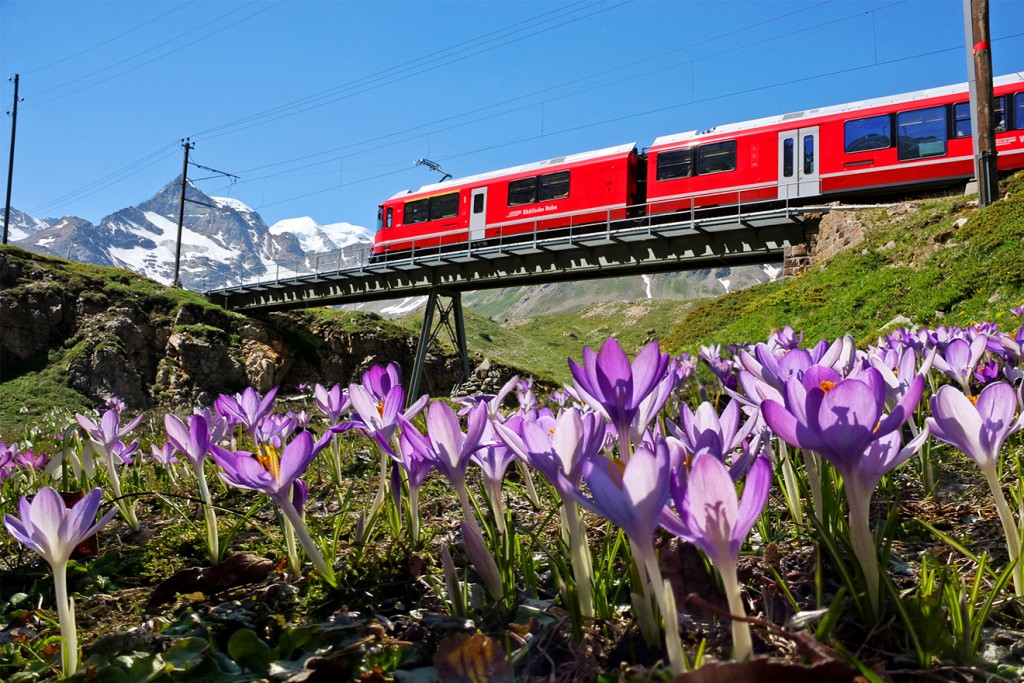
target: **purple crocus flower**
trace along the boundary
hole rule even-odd
[[[478,403],[468,415],[466,434],[462,432],[458,417],[447,403],[436,401],[429,405],[426,418],[427,436],[422,435],[404,416],[397,418],[402,428],[402,436],[406,438],[410,447],[418,450],[435,461],[437,467],[452,483],[459,497],[465,519],[474,520],[473,508],[469,500],[466,484],[466,472],[471,456],[479,447],[487,419],[486,406]]]
[[[349,407],[349,398],[340,385],[336,384],[329,389],[317,383],[314,388],[314,394],[317,406],[320,411],[324,413],[329,423],[333,425],[337,423],[341,416]]]
[[[294,541],[289,534],[293,532],[323,578],[332,586],[337,585],[333,568],[326,562],[309,535],[296,502],[304,503],[306,495],[303,485],[298,482],[317,454],[324,448],[331,433],[315,443],[308,431],[299,433],[285,445],[279,456],[275,447],[267,445],[261,446],[261,454],[256,456],[244,451],[233,452],[216,445],[211,446],[211,456],[223,470],[220,475],[225,482],[235,487],[258,491],[266,494],[277,504],[289,524],[284,527],[289,549],[289,559],[294,573],[299,573],[298,559],[292,548]]]
[[[849,509],[848,518],[852,545],[867,582],[872,609],[877,610],[879,603],[879,574],[876,549],[869,526],[870,500],[876,486],[884,474],[913,455],[927,437],[927,430],[923,431],[901,450],[898,429],[909,419],[923,395],[924,375],[916,375],[889,415],[883,413],[886,402],[886,386],[880,372],[874,368],[867,368],[854,377],[843,379],[831,368],[812,366],[804,374],[802,379],[792,378],[786,382],[785,407],[771,399],[763,402],[762,409],[765,422],[784,442],[817,454],[832,464],[842,476]]]
[[[729,454],[738,449],[754,428],[757,422],[756,415],[741,423],[742,415],[739,401],[734,399],[729,401],[720,416],[710,402],[702,402],[694,413],[685,403],[680,407],[680,426],[669,423],[671,433],[682,442],[685,450],[691,456],[702,450],[708,450],[725,463]],[[739,477],[739,471],[733,473],[734,478]],[[735,459],[737,466],[741,459]]]
[[[524,417],[514,418],[507,423],[493,425],[498,434],[514,453],[540,472],[556,489],[563,498],[572,498],[583,477],[583,470],[588,460],[597,456],[603,447],[608,426],[598,413],[584,413],[576,408],[565,408],[556,418],[547,413],[528,418]]]
[[[502,498],[502,485],[507,469],[516,459],[515,453],[502,441],[498,439],[493,424],[485,420],[483,432],[480,439],[480,447],[471,453],[470,460],[479,467],[483,476],[483,484],[493,511],[496,524],[499,532],[504,534],[506,530],[505,514]]]
[[[677,481],[672,493],[679,516],[664,515],[663,526],[672,533],[702,549],[718,571],[722,579],[731,613],[741,617],[745,615],[736,569],[740,548],[765,506],[771,485],[771,466],[768,457],[758,457],[751,467],[746,479],[741,500],[737,498],[735,484],[726,467],[714,454],[704,451],[695,456],[687,478]],[[736,660],[746,660],[752,652],[749,624],[733,619],[732,628],[735,656]]]
[[[431,450],[422,448],[421,441],[410,440],[408,433],[404,429],[399,435],[398,441],[399,447],[397,453],[393,451],[387,441],[379,440],[382,449],[392,457],[398,465],[406,472],[409,489],[410,521],[410,532],[413,546],[417,546],[419,542],[420,516],[419,511],[419,491],[426,478],[436,467],[435,455]]]
[[[231,396],[227,395],[221,395],[215,400],[214,405],[215,410],[227,419],[229,423],[242,425],[244,429],[256,439],[256,429],[262,419],[272,411],[278,388],[274,387],[262,397],[253,387],[247,387],[242,393]]]
[[[660,523],[662,512],[668,499],[671,462],[668,447],[664,440],[655,438],[653,448],[646,445],[638,446],[628,461],[614,460],[601,456],[590,459],[584,469],[584,477],[593,498],[588,498],[577,492],[573,494],[579,503],[620,527],[630,542],[643,596],[643,603],[634,603],[638,610],[638,617],[646,640],[651,644],[658,639],[657,624],[651,611],[652,596],[665,618],[666,637],[672,671],[683,671],[683,665],[679,657],[677,620],[672,617],[677,613],[669,601],[654,547],[654,534]]]
[[[122,464],[131,464],[130,456],[137,446],[137,440],[128,446],[124,445],[122,439],[140,424],[144,416],[141,414],[127,424],[122,426],[120,422],[121,413],[116,409],[111,408],[104,412],[99,424],[81,414],[75,414],[79,424],[86,432],[98,450],[103,460],[110,482],[113,495],[118,508],[133,531],[138,531],[142,528],[136,514],[134,502],[128,503],[123,499],[119,476],[117,470],[117,460]]]
[[[172,414],[165,414],[164,424],[168,439],[168,443],[185,456],[194,470],[201,469],[206,456],[209,452],[211,445],[209,427],[204,416],[198,415],[190,415],[184,420]]]
[[[88,417],[81,414],[76,414],[76,419],[92,440],[106,451],[110,450],[129,433],[135,429],[144,419],[144,415],[139,415],[128,423],[122,426],[120,422],[121,413],[114,409],[109,409],[103,413],[98,424]]]
[[[4,525],[12,536],[27,547],[39,554],[49,565],[54,576],[57,610],[63,643],[62,662],[65,676],[71,676],[78,668],[78,648],[74,609],[67,590],[66,568],[72,552],[79,543],[96,533],[109,522],[116,512],[114,507],[97,521],[96,517],[102,497],[102,489],[94,488],[69,509],[55,489],[45,487],[37,492],[30,503],[26,497],[20,498],[18,506],[20,518],[9,514],[4,516]]]
[[[582,479],[585,464],[602,450],[608,428],[603,416],[592,412],[584,414],[576,406],[562,409],[557,418],[545,410],[526,416],[517,416],[504,423],[494,423],[493,428],[512,452],[542,473],[555,488],[561,500],[564,532],[568,537],[572,565],[581,614],[586,617],[594,616],[592,565],[585,527],[575,497]]]
[[[953,339],[945,347],[944,352],[937,355],[934,360],[934,367],[940,372],[955,380],[965,391],[969,391],[970,381],[977,366],[985,353],[988,342],[988,336],[979,333],[969,341],[962,338]]]
[[[360,385],[352,384],[349,388],[349,397],[356,416],[349,422],[337,426],[337,431],[354,427],[372,436],[378,435],[384,440],[390,442],[398,426],[398,417],[410,420],[423,409],[429,399],[427,395],[423,396],[407,410],[404,410],[405,390],[399,385],[391,386],[385,396],[379,397],[370,390]]]
[[[176,450],[171,443],[166,442],[159,446],[154,443],[151,447],[151,454],[152,459],[172,473],[171,466],[179,462],[179,459],[175,456]]]
[[[610,336],[596,353],[588,347],[583,348],[583,366],[579,365],[570,359],[569,364],[573,378],[575,391],[579,399],[603,415],[611,422],[615,429],[622,453],[628,453],[628,442],[631,426],[643,402],[656,388],[665,375],[668,366],[669,356],[661,353],[656,341],[642,348],[632,363],[614,338]]]
[[[215,510],[205,474],[204,461],[212,446],[209,426],[205,417],[197,414],[191,415],[184,420],[172,414],[166,414],[164,420],[165,430],[170,444],[187,459],[196,477],[203,505],[207,536],[207,547],[212,564],[216,564],[220,558],[219,536]]]
[[[1000,382],[985,387],[973,401],[955,388],[948,385],[941,387],[931,399],[931,416],[926,421],[932,434],[939,440],[952,445],[973,459],[983,471],[997,468],[1001,449],[1007,437],[1024,426],[1024,412],[1017,420],[1013,419],[1019,405],[1012,385]]]
[[[583,506],[613,522],[634,542],[653,542],[654,531],[659,527],[661,513],[669,496],[669,478],[671,462],[666,444],[660,441],[654,450],[645,446],[638,447],[628,462],[597,456],[588,460],[584,468],[584,477],[591,494],[591,499],[577,492],[575,497]]]
[[[376,365],[372,367],[362,375],[362,385],[371,395],[379,400],[383,400],[393,388],[401,385],[401,370],[399,365],[393,361],[384,366]]]
[[[1024,428],[1024,412],[1016,420],[1014,416],[1018,408],[1018,400],[1012,385],[1000,382],[985,387],[974,401],[952,386],[944,385],[931,398],[932,417],[927,418],[928,427],[938,440],[952,445],[975,461],[989,485],[1002,524],[1011,562],[1020,557],[1020,532],[1002,490],[999,475],[1000,452],[1008,436]],[[1024,594],[1024,573],[1018,563],[1014,568],[1015,591],[1018,597]]]
[[[791,445],[813,451],[831,463],[845,476],[857,472],[859,460],[870,443],[896,430],[909,419],[921,399],[924,386],[924,377],[917,374],[889,415],[883,415],[886,399],[886,385],[879,371],[870,367],[853,378],[843,379],[834,369],[813,365],[804,374],[802,379],[792,378],[785,383],[785,406],[773,400],[763,401],[762,408],[765,421],[778,436]]]

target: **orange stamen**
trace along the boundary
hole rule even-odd
[[[834,388],[838,383],[827,380],[822,380],[819,385],[820,387],[826,394]]]
[[[263,445],[261,449],[262,454],[256,454],[257,461],[271,474],[275,481],[280,480],[280,459],[275,449],[269,445]]]

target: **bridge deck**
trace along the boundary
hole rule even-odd
[[[460,251],[421,250],[373,263],[347,267],[332,266],[290,276],[265,278],[207,291],[205,297],[234,311],[255,312],[341,304],[425,295],[439,289],[454,292],[660,272],[690,270],[715,266],[765,263],[781,256],[785,247],[804,242],[805,214],[827,212],[831,207],[787,207],[658,223],[621,221],[582,233],[551,237],[543,232],[518,237],[518,241],[467,248]]]

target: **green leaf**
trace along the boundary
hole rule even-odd
[[[253,631],[246,629],[241,629],[233,634],[229,640],[227,649],[229,656],[244,668],[264,674],[269,671],[269,666],[276,658],[269,646]]]
[[[176,640],[172,646],[163,654],[163,659],[173,670],[186,671],[196,666],[209,648],[209,644],[205,639],[197,637],[184,637]]]

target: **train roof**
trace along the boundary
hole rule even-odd
[[[718,126],[702,131],[691,131],[658,137],[652,142],[652,147],[681,142],[713,134],[716,135],[783,123],[804,118],[823,116],[924,99],[967,91],[968,83],[961,83],[928,89],[835,105]],[[1015,83],[1024,82],[1024,72],[1016,72],[1011,74],[994,78],[993,85],[998,86]]]
[[[636,146],[636,142],[569,155],[484,173],[447,180],[423,186],[416,190],[402,190],[388,199],[393,199],[421,193],[439,190],[468,183],[472,183],[505,175],[509,175],[546,168],[551,166],[581,162],[604,157],[630,153]]]

